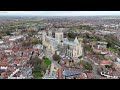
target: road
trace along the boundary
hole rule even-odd
[[[96,77],[96,79],[102,78],[102,76],[97,74],[97,65],[94,64],[90,59],[91,58],[83,58],[83,60],[88,62],[92,65],[93,69],[92,71],[95,75]],[[54,63],[55,66],[59,68],[61,68],[61,67],[57,62],[53,60],[51,52],[44,49],[43,51],[45,55],[46,56],[50,59],[52,63]]]
[[[97,80],[98,79],[104,77],[102,76],[97,74],[97,67],[98,69],[97,65],[94,64],[90,59],[91,58],[85,58],[82,60],[86,61],[91,64],[93,68],[92,72],[95,74]]]
[[[61,67],[57,62],[53,60],[51,52],[44,49],[43,50],[43,51],[46,57],[47,57],[51,60],[52,64],[53,62],[55,66],[59,68],[61,68]]]

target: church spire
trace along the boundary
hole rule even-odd
[[[79,40],[78,42],[77,36],[74,41],[74,43],[79,44]]]

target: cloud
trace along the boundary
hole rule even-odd
[[[35,16],[33,15],[42,16],[85,16],[100,15],[120,15],[120,11],[0,11],[0,15],[28,15]]]

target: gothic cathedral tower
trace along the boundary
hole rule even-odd
[[[63,41],[63,32],[61,32],[57,31],[56,33],[55,31],[55,37],[59,45],[60,43],[61,45],[61,41]]]

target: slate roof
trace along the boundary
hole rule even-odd
[[[80,75],[82,73],[78,71],[68,70],[64,70],[63,73],[64,76],[69,76]]]

